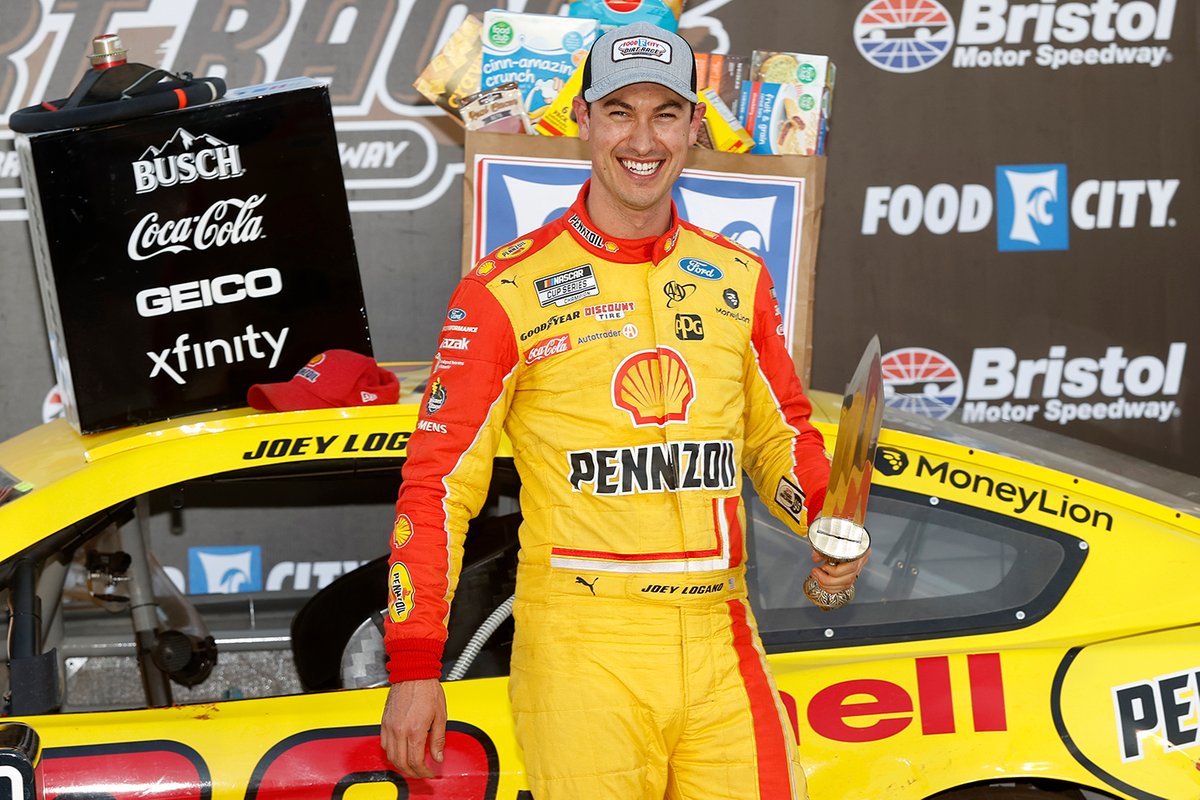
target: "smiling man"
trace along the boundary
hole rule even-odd
[[[582,95],[573,102],[581,137],[591,144],[592,177],[565,215],[485,257],[452,296],[417,430],[411,437],[397,505],[385,639],[392,687],[383,715],[380,741],[398,770],[410,777],[436,777],[443,755],[447,706],[439,683],[448,617],[468,523],[485,503],[501,431],[511,439],[521,483],[521,525],[510,692],[517,734],[536,800],[704,798],[771,800],[805,797],[805,780],[788,719],[769,673],[746,592],[742,473],[748,471],[759,494],[785,525],[802,536],[822,505],[830,471],[821,436],[809,422],[810,407],[784,344],[782,322],[769,273],[759,259],[722,237],[680,220],[670,195],[703,119],[691,49],[681,37],[646,23],[615,29],[598,38],[584,67]],[[852,585],[865,560],[812,569],[822,588],[834,593]]]

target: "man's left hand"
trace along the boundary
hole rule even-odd
[[[854,584],[858,576],[864,568],[871,554],[869,547],[867,551],[862,557],[852,561],[835,564],[831,564],[814,550],[811,555],[814,562],[819,562],[818,566],[814,567],[811,574],[823,590],[832,594],[849,588]]]

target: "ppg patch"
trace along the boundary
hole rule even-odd
[[[587,264],[535,279],[535,287],[541,307],[552,305],[562,307],[588,297],[599,295],[599,290],[592,265]]]
[[[786,479],[781,477],[775,495],[775,502],[791,517],[798,523],[801,523],[801,515],[804,509],[805,494],[795,485]]]

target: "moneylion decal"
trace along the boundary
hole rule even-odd
[[[734,442],[727,440],[710,440],[651,444],[636,447],[602,448],[572,451],[567,454],[569,470],[568,479],[574,492],[582,492],[585,485],[596,495],[616,495],[701,490],[729,491],[736,488],[737,472]]]
[[[948,461],[935,462],[923,455],[918,457],[916,477],[933,479],[943,486],[988,497],[1006,505],[1017,515],[1038,520],[1046,515],[1087,527],[1112,532],[1114,522],[1112,514],[1102,511],[1064,493],[1054,492],[1045,488],[1022,485],[974,472],[962,466],[952,466]]]

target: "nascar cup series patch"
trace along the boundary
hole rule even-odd
[[[585,264],[535,279],[535,285],[540,305],[544,307],[552,304],[560,307],[568,305],[584,298],[599,295],[599,291],[592,264]]]

